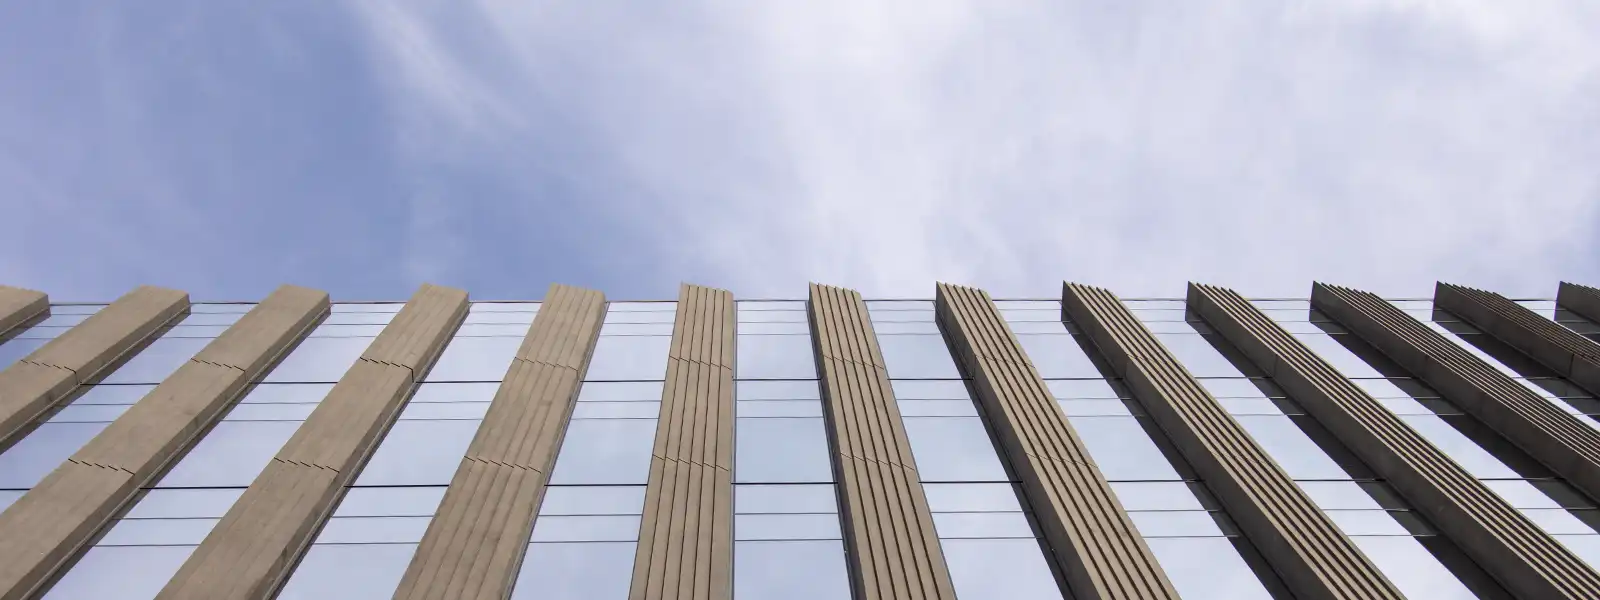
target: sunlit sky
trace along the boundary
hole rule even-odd
[[[46,290],[57,300],[108,300],[143,282],[184,289],[197,300],[256,300],[281,282],[325,288],[337,299],[402,299],[423,281],[463,287],[480,299],[538,298],[552,281],[594,287],[614,298],[672,298],[680,280],[728,288],[741,298],[803,297],[808,280],[855,287],[871,296],[930,297],[936,280],[982,286],[998,296],[1055,296],[1063,279],[1107,286],[1125,296],[1181,296],[1188,280],[1231,286],[1254,296],[1305,296],[1313,279],[1395,295],[1427,296],[1439,278],[1521,296],[1553,296],[1558,279],[1600,284],[1600,34],[1600,4],[1587,0],[1467,1],[1245,0],[1199,2],[1096,0],[741,1],[737,2],[166,0],[118,3],[68,1],[0,5],[0,202],[8,231],[0,240],[0,282]]]

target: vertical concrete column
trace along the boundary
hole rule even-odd
[[[465,317],[468,307],[466,291],[424,284],[340,380],[204,540],[157,597],[163,600],[264,600],[272,597],[341,499],[345,489],[361,469]]]
[[[1149,415],[1205,480],[1206,484],[1297,597],[1311,599],[1398,599],[1404,597],[1249,435],[1115,295],[1101,288],[1065,283],[1062,302],[1065,316],[1087,333],[1112,368],[1121,376]]]
[[[986,291],[941,283],[936,288],[936,314],[955,356],[972,378],[984,412],[999,436],[1000,445],[1019,477],[1044,535],[1076,598],[1102,600],[1127,598],[1176,599],[1178,595],[1069,422]]]
[[[1578,558],[1333,367],[1238,294],[1225,288],[1193,284],[1189,286],[1188,305],[1291,396],[1400,494],[1505,587],[1521,598],[1600,598],[1600,578]]]
[[[736,307],[730,291],[686,284],[681,285],[658,426],[648,480],[638,546],[629,596],[630,600],[725,600],[731,596],[732,532],[732,489]]]
[[[461,463],[393,598],[404,600],[442,600],[507,597],[524,556],[547,483],[606,314],[606,305],[603,293],[561,285],[552,285]]]
[[[210,427],[239,397],[245,386],[295,346],[329,311],[328,295],[320,291],[286,285],[280,287],[117,419],[0,516],[0,599],[24,598],[73,561],[78,554],[135,496],[138,490],[151,484],[167,465],[183,457],[199,433]]]
[[[1311,304],[1442,394],[1454,404],[1492,428],[1591,497],[1600,497],[1600,433],[1445,337],[1375,294],[1316,282]]]
[[[840,476],[839,489],[856,599],[869,600],[955,600],[954,591],[896,401],[866,305],[857,291],[814,284],[810,286],[808,308],[823,392],[825,412],[835,469]]]
[[[144,346],[157,331],[188,311],[189,299],[185,292],[150,286],[140,286],[0,373],[0,452],[8,448],[30,429],[33,421],[49,411],[81,385],[92,383],[105,374],[106,367],[117,363],[120,358]]]

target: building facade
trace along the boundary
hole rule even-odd
[[[1386,299],[1357,290],[1316,283],[1308,299],[1248,299],[1228,289],[1194,284],[1183,299],[1122,299],[1102,288],[1064,283],[1060,299],[994,299],[979,289],[938,283],[931,299],[866,299],[848,289],[813,284],[803,299],[741,301],[728,291],[685,284],[676,300],[609,302],[601,292],[554,284],[540,302],[473,302],[463,290],[424,284],[407,302],[332,303],[325,292],[286,285],[255,303],[193,303],[183,291],[143,286],[108,304],[52,304],[43,292],[0,286],[0,600],[207,599],[1025,600],[1074,598],[1305,599],[1600,598],[1600,345],[1600,290],[1563,282],[1555,299],[1516,299],[1441,282],[1431,299]]]

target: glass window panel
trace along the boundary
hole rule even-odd
[[[741,322],[738,326],[739,334],[760,335],[801,335],[810,333],[810,327],[808,323],[802,322],[765,322],[745,323]]]
[[[1058,335],[1074,333],[1078,333],[1079,329],[1074,324],[1057,322],[1035,322],[1025,321],[1023,322],[1011,322],[1007,324],[1013,333],[1019,336],[1033,334]]]
[[[1082,349],[1075,336],[1065,335],[1017,335],[1019,342],[1042,378],[1089,378],[1098,377],[1102,375]]]
[[[925,482],[1010,481],[980,418],[973,417],[959,418],[935,417],[907,417],[903,420],[920,477]]]
[[[1404,416],[1400,418],[1436,447],[1443,451],[1474,476],[1483,479],[1516,479],[1521,477],[1518,473],[1439,417],[1433,416]]]
[[[600,333],[602,339],[609,337],[630,336],[644,336],[671,337],[675,326],[670,323],[612,323],[603,326]]]
[[[1548,533],[1555,535],[1578,534],[1592,534],[1596,533],[1594,529],[1565,509],[1523,509],[1519,511]]]
[[[1092,379],[1067,379],[1049,380],[1045,382],[1054,397],[1058,399],[1090,399],[1123,398],[1131,396],[1121,392],[1120,387],[1112,385],[1108,380],[1100,378]]]
[[[536,317],[537,313],[533,312],[477,312],[468,314],[462,325],[507,325],[503,329],[511,331],[521,330],[522,334],[516,337],[523,337]]]
[[[880,336],[897,335],[937,335],[941,333],[936,323],[930,322],[890,322],[874,321],[873,328],[875,333]]]
[[[247,487],[266,466],[302,423],[295,422],[245,421],[221,421],[161,480],[158,487]]]
[[[960,380],[891,380],[892,389],[897,399],[907,399],[930,400],[948,399],[971,400],[966,384]]]
[[[822,402],[815,400],[789,400],[787,401],[740,401],[736,403],[736,413],[738,417],[746,418],[763,417],[822,417]]]
[[[6,368],[45,345],[50,340],[44,339],[14,339],[0,344],[0,369]]]
[[[316,539],[316,544],[381,544],[420,543],[432,516],[421,517],[338,517],[329,520]]]
[[[1592,568],[1600,569],[1600,535],[1566,535],[1554,536],[1557,541],[1577,555]]]
[[[586,376],[586,380],[664,380],[671,339],[667,336],[602,336],[597,343]]]
[[[502,381],[522,341],[520,337],[457,337],[452,339],[431,370],[427,374],[426,381]]]
[[[675,311],[627,311],[625,312],[611,312],[607,314],[604,323],[608,325],[615,324],[674,324],[676,315]]]
[[[312,339],[329,338],[374,338],[382,332],[385,326],[381,325],[359,325],[323,324],[311,332],[308,337]]]
[[[242,488],[232,489],[154,489],[147,492],[123,518],[125,520],[202,518],[221,519],[244,492]]]
[[[1588,508],[1594,506],[1578,492],[1565,483],[1557,481],[1543,481],[1531,482],[1523,480],[1490,480],[1482,482],[1516,508]]]
[[[1131,511],[1202,510],[1207,508],[1196,495],[1186,482],[1111,482],[1110,484],[1124,510]]]
[[[1182,478],[1139,422],[1134,417],[1069,417],[1070,422],[1104,475],[1110,480],[1181,480]]]
[[[0,490],[0,512],[2,512],[11,505],[21,498],[26,492],[19,490]]]
[[[1359,484],[1351,481],[1301,481],[1297,484],[1322,510],[1344,510],[1363,509],[1382,510],[1383,506]]]
[[[1159,538],[1145,540],[1173,585],[1185,600],[1271,600],[1273,596],[1227,538],[1195,537],[1191,538]]]
[[[1145,327],[1152,333],[1159,334],[1182,334],[1205,333],[1215,333],[1206,323],[1179,321],[1148,321],[1144,322]]]
[[[1385,576],[1409,598],[1435,600],[1474,600],[1478,597],[1468,589],[1432,554],[1411,536],[1359,536],[1351,538],[1365,555],[1382,570]]]
[[[1235,420],[1247,430],[1251,436],[1293,479],[1350,479],[1350,475],[1296,425],[1287,417],[1263,416],[1235,416]]]
[[[397,313],[404,307],[404,303],[398,302],[341,302],[331,304],[331,313],[361,312],[380,312]]]
[[[190,545],[199,545],[221,519],[209,519],[188,518],[184,519],[121,519],[96,543],[101,546]]]
[[[742,483],[810,482],[832,482],[832,472],[823,420],[819,418],[771,418],[751,419],[741,418],[736,420],[736,446],[735,473],[736,481]]]
[[[870,318],[875,326],[880,323],[907,322],[926,322],[931,323],[936,321],[936,312],[931,307],[924,310],[890,309],[883,309],[869,303],[868,309]]]
[[[742,484],[734,486],[735,500],[735,512],[739,514],[788,513],[830,513],[837,512],[836,487],[830,484],[773,485]]]
[[[107,306],[106,304],[51,304],[51,314],[80,314],[91,315],[96,313]]]
[[[1061,306],[1059,301],[1049,300],[994,300],[993,302],[998,310],[1053,310],[1059,314],[1061,310]]]
[[[892,378],[929,379],[953,379],[962,377],[942,337],[931,335],[894,335],[879,337],[879,344],[888,374]]]
[[[1379,510],[1324,510],[1325,514],[1348,536],[1378,536],[1389,535],[1408,536],[1412,534],[1387,511]]]
[[[303,421],[313,412],[317,404],[245,404],[241,403],[235,406],[225,414],[224,420],[235,421]]]
[[[454,402],[471,403],[494,402],[494,393],[500,391],[500,381],[481,383],[427,383],[417,386],[417,392],[411,395],[411,404],[434,403],[450,403]]]
[[[1058,404],[1066,415],[1071,416],[1131,416],[1138,413],[1123,399],[1110,399],[1088,400],[1058,400]]]
[[[816,381],[808,380],[804,381],[736,381],[736,399],[741,400],[782,400],[821,399],[820,389]]]
[[[469,308],[469,313],[498,312],[522,312],[537,311],[541,306],[542,302],[521,302],[482,301],[478,302],[473,302]]]
[[[636,311],[649,312],[672,312],[676,310],[676,301],[619,301],[617,302],[609,302],[607,306],[609,312],[632,312]]]
[[[229,326],[217,325],[185,325],[173,327],[163,334],[163,339],[191,338],[208,340],[219,336],[227,330]]]
[[[802,311],[806,310],[806,300],[740,300],[736,304],[739,311],[774,311],[787,310]]]
[[[416,550],[416,544],[313,544],[277,596],[278,600],[319,600],[333,598],[344,600],[386,600],[394,595]]]
[[[931,512],[1021,512],[1022,508],[1012,484],[1008,483],[931,483],[923,485]]]
[[[345,312],[330,314],[320,325],[385,325],[391,322],[396,313],[384,312]]]
[[[332,383],[296,384],[283,384],[263,383],[257,385],[240,400],[240,404],[316,404],[326,397],[333,387]]]
[[[1156,336],[1189,372],[1196,377],[1243,377],[1247,375],[1226,358],[1211,343],[1206,335],[1158,334]]]
[[[539,515],[633,515],[642,514],[646,490],[645,486],[550,486],[547,490],[539,511]]]
[[[809,335],[738,335],[737,343],[736,374],[741,379],[813,379],[817,377],[811,339]]]
[[[1060,600],[1063,596],[1038,542],[1030,539],[953,539],[941,541],[956,594],[960,600]]]
[[[114,420],[130,409],[132,405],[122,404],[79,404],[74,402],[55,413],[47,422],[54,423],[108,423]]]
[[[796,540],[841,539],[839,518],[837,514],[743,514],[735,515],[735,540],[741,541],[760,540]]]
[[[109,546],[96,546],[90,548],[84,555],[44,596],[47,600],[100,600],[110,598],[122,600],[154,599],[193,552],[196,546],[119,547]]]
[[[511,600],[626,600],[628,596],[637,546],[635,542],[613,542],[609,543],[540,543],[530,544],[517,578],[519,585],[513,588]]]
[[[20,441],[0,454],[0,488],[19,489],[31,488],[110,424],[105,422],[92,423],[42,423]]]
[[[1217,398],[1218,403],[1230,414],[1236,416],[1257,415],[1282,415],[1287,414],[1279,403],[1267,398]],[[1303,414],[1298,410],[1291,414]]]
[[[325,338],[305,339],[276,367],[263,380],[269,382],[337,382],[354,363],[372,342],[372,338],[359,337],[355,338]]]
[[[1315,353],[1332,365],[1344,376],[1356,378],[1380,378],[1384,375],[1337,340],[1332,335],[1310,334],[1298,334],[1294,336]]]
[[[418,487],[351,488],[333,513],[333,517],[431,517],[436,513],[447,488],[442,486]],[[166,490],[170,492],[185,492],[194,490]]]
[[[1261,379],[1233,378],[1202,378],[1198,380],[1205,389],[1215,398],[1253,398],[1286,397],[1285,393],[1269,381]]]
[[[448,485],[479,425],[478,421],[462,420],[410,421],[404,420],[394,424],[354,483],[358,486],[394,485]]]
[[[206,339],[174,338],[163,337],[154,341],[105,378],[101,383],[114,384],[143,383],[148,384],[160,383],[201,350],[210,340]]]
[[[655,420],[613,419],[586,419],[573,421],[569,425],[551,480],[554,485],[632,484],[639,485],[647,483],[650,460],[657,424]]]
[[[747,541],[734,543],[734,600],[849,600],[851,594],[842,542],[835,540],[817,541]]]
[[[578,402],[595,401],[636,401],[659,402],[663,396],[664,381],[642,381],[640,382],[584,382],[578,397]]]
[[[54,327],[71,327],[80,324],[91,316],[90,314],[54,314],[53,310],[52,314],[35,324],[35,326]]]
[[[1132,511],[1127,513],[1141,535],[1147,538],[1156,537],[1200,537],[1223,536],[1224,533],[1210,513],[1205,511]]]
[[[611,418],[634,418],[653,419],[659,417],[660,407],[660,401],[655,402],[586,402],[575,405],[572,419]]]
[[[636,541],[640,524],[640,516],[544,516],[537,519],[532,535],[532,542],[610,541]]]
[[[13,340],[40,340],[42,345],[43,341],[53,340],[71,329],[68,327],[47,327],[35,326],[19,333]]]
[[[803,310],[740,310],[737,315],[740,331],[744,332],[744,325],[752,323],[808,323],[807,313]]]
[[[936,513],[932,515],[938,537],[942,539],[998,538],[1016,538],[1033,539],[1036,535],[1023,512],[990,512],[988,513]]]
[[[957,417],[974,417],[978,416],[977,408],[971,400],[899,400],[897,404],[902,416]]]

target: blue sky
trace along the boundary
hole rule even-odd
[[[0,6],[0,210],[10,221],[0,244],[0,281],[46,290],[59,300],[109,300],[139,282],[178,287],[198,299],[258,299],[282,281],[323,288],[339,299],[403,298],[422,280],[464,287],[478,299],[537,298],[551,281],[596,287],[614,298],[671,298],[679,280],[726,287],[743,297],[801,297],[807,280],[854,286],[871,295],[929,297],[934,279],[985,286],[997,295],[1055,295],[1062,278],[1108,286],[1125,296],[1180,295],[1187,280],[1234,286],[1251,295],[1305,295],[1312,278],[1393,294],[1428,295],[1436,278],[1522,295],[1552,295],[1558,278],[1600,284],[1600,101],[1600,5],[1586,1],[1237,0],[1196,3],[1108,0],[919,0],[782,2],[228,1],[63,2]]]

